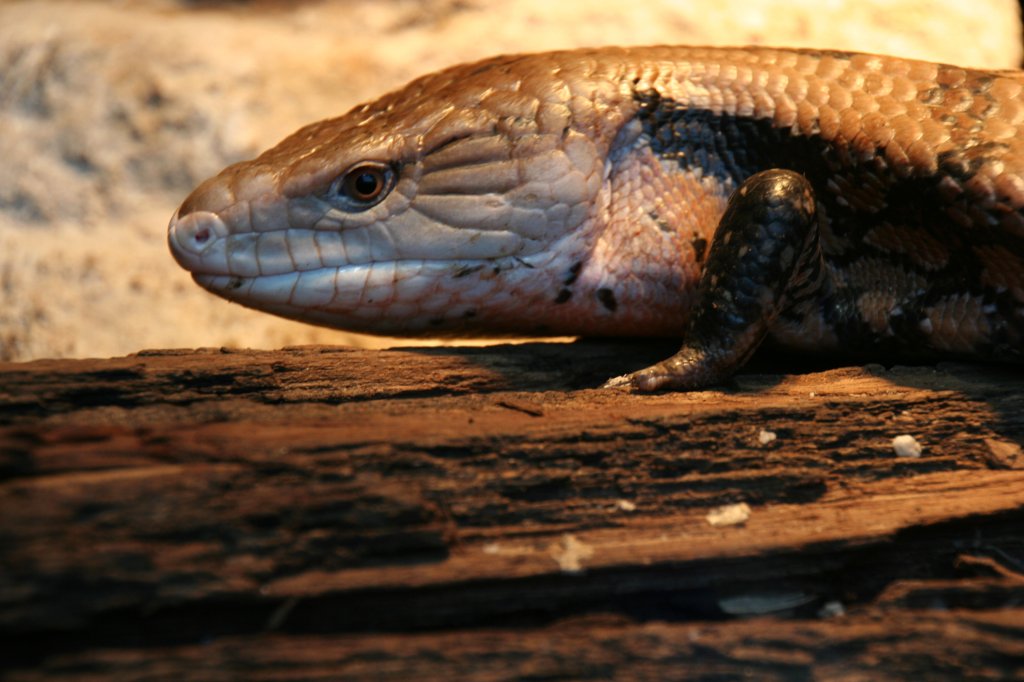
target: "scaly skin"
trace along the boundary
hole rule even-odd
[[[883,358],[971,357],[1020,362],[1024,326],[1024,74],[1015,71],[987,72],[880,56],[803,50],[654,47],[597,49],[500,57],[431,74],[341,117],[306,126],[251,162],[235,164],[194,190],[171,221],[169,241],[174,257],[208,290],[242,304],[296,319],[355,331],[413,335],[673,335],[685,338],[679,356],[613,383],[643,389],[692,388],[720,381],[734,372],[766,336],[785,347]]]

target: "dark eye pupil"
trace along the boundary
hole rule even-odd
[[[380,179],[377,174],[368,171],[359,173],[355,178],[353,182],[353,188],[358,198],[373,198],[379,190],[380,184]]]
[[[327,193],[341,209],[353,212],[366,210],[382,201],[390,191],[393,184],[395,171],[391,166],[376,162],[366,162],[353,167],[337,178],[328,188]]]

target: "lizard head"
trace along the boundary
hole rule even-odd
[[[558,333],[570,325],[559,323],[572,307],[552,305],[564,283],[579,274],[579,231],[588,219],[607,174],[607,144],[574,113],[569,85],[523,57],[506,57],[454,68],[421,78],[371,104],[359,106],[343,116],[306,126],[251,161],[232,165],[199,186],[183,203],[170,222],[168,241],[174,257],[205,289],[241,304],[284,316],[349,330],[390,334],[501,333]]]

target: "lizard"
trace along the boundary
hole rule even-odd
[[[305,126],[253,160],[231,165],[196,188],[172,217],[167,237],[173,255],[201,287],[232,301],[294,319],[353,331],[392,335],[681,336],[678,354],[605,384],[641,391],[699,389],[729,379],[764,341],[800,352],[916,360],[963,358],[1015,363],[1024,359],[1024,72],[981,70],[871,54],[807,49],[656,46],[637,48],[611,47],[499,56],[434,72],[341,116]]]

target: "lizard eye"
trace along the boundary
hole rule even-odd
[[[394,171],[389,165],[375,162],[368,162],[359,164],[338,177],[332,184],[329,191],[329,196],[338,199],[346,210],[353,211],[362,211],[368,209],[383,200],[393,186],[394,176]]]

